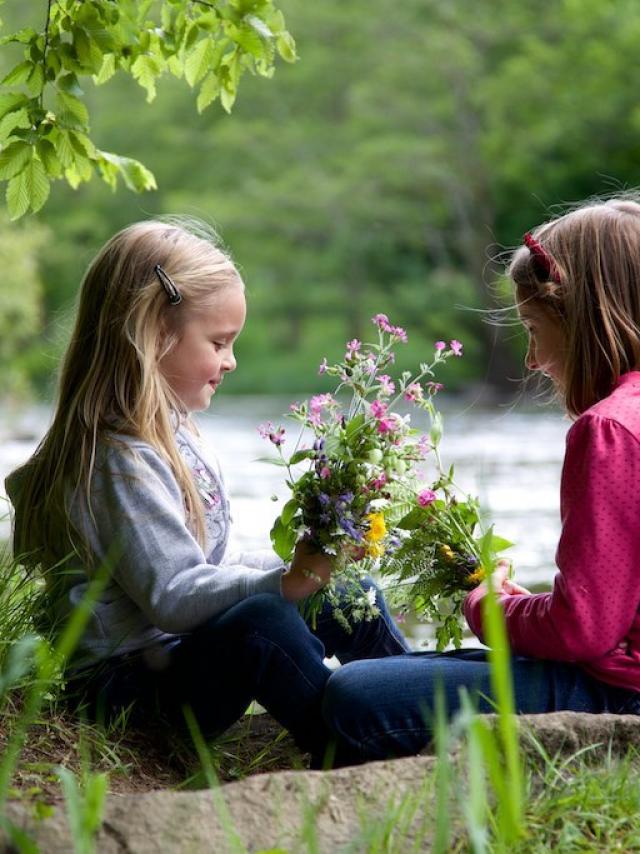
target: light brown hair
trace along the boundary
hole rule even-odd
[[[609,394],[622,374],[640,366],[640,204],[631,196],[586,204],[535,229],[533,234],[553,261],[558,272],[559,284],[545,275],[534,253],[524,246],[516,250],[507,271],[514,283],[518,305],[534,304],[560,325],[565,337],[564,377],[559,391],[569,414],[577,416]]]
[[[202,222],[175,217],[132,224],[111,238],[91,263],[82,281],[75,325],[62,364],[52,424],[30,460],[11,476],[19,480],[14,519],[14,553],[24,557],[25,564],[49,568],[74,550],[86,560],[90,557],[70,522],[66,506],[70,495],[80,488],[87,497],[92,514],[90,486],[99,441],[113,442],[113,434],[123,433],[141,439],[158,451],[170,466],[183,495],[189,527],[204,546],[204,513],[192,476],[177,447],[174,430],[179,419],[195,429],[158,367],[160,360],[178,343],[184,322],[208,304],[226,287],[244,285],[229,255],[219,247],[216,233]],[[172,305],[154,269],[159,264],[174,281],[183,298],[179,305]]]

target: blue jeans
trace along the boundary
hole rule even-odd
[[[325,656],[335,656],[343,663],[362,658],[380,658],[407,652],[408,646],[388,611],[382,595],[378,590],[377,600],[381,613],[374,621],[355,623],[351,633],[345,632],[327,607],[319,615],[313,632],[300,615],[296,606],[273,594],[260,594],[248,597],[181,638],[168,651],[166,666],[159,671],[148,665],[145,654],[135,653],[111,659],[95,668],[91,676],[80,685],[88,710],[93,716],[110,717],[120,709],[132,706],[133,719],[144,720],[158,713],[179,724],[184,722],[182,706],[190,705],[203,732],[208,736],[218,735],[240,718],[253,700],[257,700],[291,733],[301,749],[313,753],[316,764],[321,762],[330,734],[323,721],[321,710],[322,696],[331,671],[323,662]],[[367,589],[375,585],[368,579],[362,584]]]
[[[494,712],[489,665],[485,650],[465,649],[446,653],[418,653],[377,661],[360,661],[347,664],[332,675],[325,690],[323,712],[326,723],[337,737],[337,764],[354,764],[363,761],[416,754],[430,743],[432,735],[431,720],[435,693],[439,684],[443,691],[449,718],[460,709],[460,689],[464,687],[469,691],[479,712]],[[513,657],[512,668],[516,712],[521,713],[538,713],[563,710],[598,713],[603,712],[640,714],[640,693],[608,685],[591,677],[575,664],[520,657]]]

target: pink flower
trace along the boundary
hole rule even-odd
[[[372,375],[376,374],[377,368],[376,360],[373,355],[369,355],[365,361],[362,365],[363,369],[367,374]]]
[[[371,404],[371,412],[375,419],[379,419],[383,417],[386,413],[388,408],[387,404],[381,401],[376,399]]]
[[[326,357],[325,356],[319,366],[318,373],[320,375],[324,374],[326,372],[328,365]]]
[[[436,500],[436,494],[433,490],[425,489],[418,493],[417,499],[420,506],[424,507],[428,506]]]
[[[327,479],[331,476],[331,472],[328,466],[323,466],[320,470],[319,474],[321,479]]]
[[[394,417],[383,417],[378,420],[377,431],[381,434],[389,433],[394,431],[398,425]]]
[[[432,395],[436,393],[444,388],[443,384],[435,382],[428,382],[427,387],[430,394]]]
[[[361,349],[361,342],[355,338],[347,343],[346,347],[348,352],[355,352]]]
[[[270,442],[277,446],[281,446],[285,441],[285,428],[280,427],[276,430],[275,430],[269,434],[269,438]]]
[[[446,343],[443,341],[436,341],[434,346],[436,351],[440,352],[446,349]]]
[[[319,414],[322,409],[334,403],[334,399],[330,393],[324,393],[312,397],[309,405],[311,413]]]
[[[404,396],[405,401],[417,401],[422,400],[423,396],[423,391],[421,385],[418,383],[412,383],[405,389]]]
[[[375,490],[379,490],[387,483],[387,479],[386,475],[383,471],[378,477],[371,481],[370,487]]]
[[[390,395],[394,393],[395,389],[395,385],[392,380],[390,376],[386,375],[381,375],[377,378],[380,384],[380,389],[382,393],[386,395]]]
[[[396,326],[397,327],[392,327],[387,331],[390,331],[393,336],[397,338],[403,343],[407,343],[408,337],[406,331],[402,327]]]
[[[257,429],[261,438],[265,439],[269,437],[269,436],[275,429],[273,423],[269,421],[265,423],[258,426]]]
[[[462,356],[463,346],[460,341],[454,339],[450,341],[450,348],[454,355],[459,357]]]
[[[379,329],[386,332],[390,331],[391,327],[387,314],[378,313],[372,318],[372,322],[377,325]]]

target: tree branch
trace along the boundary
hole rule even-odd
[[[44,34],[44,41],[42,65],[43,71],[43,87],[40,96],[40,107],[43,108],[44,88],[46,84],[46,71],[47,73],[46,64],[47,52],[49,44],[49,28],[50,24],[52,0],[48,0],[47,5],[47,15]]]

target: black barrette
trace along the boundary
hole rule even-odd
[[[160,265],[156,265],[153,270],[156,274],[167,294],[171,305],[178,305],[182,300],[182,296],[171,278]]]

